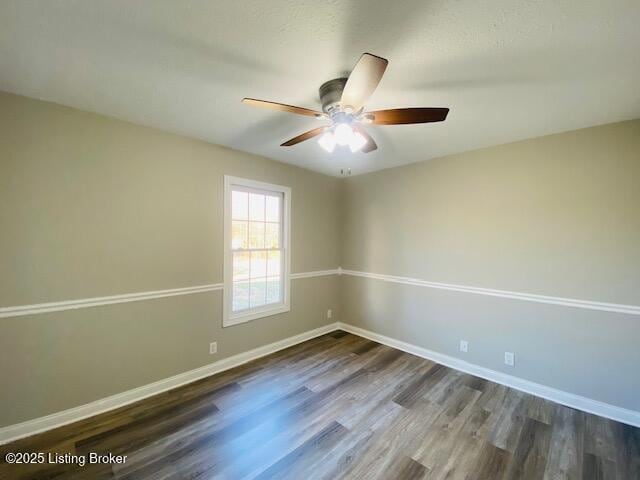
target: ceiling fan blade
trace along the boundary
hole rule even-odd
[[[373,93],[378,85],[383,75],[388,64],[388,60],[365,52],[360,58],[348,78],[342,93],[341,102],[342,107],[351,107],[354,111],[358,111]]]
[[[299,135],[281,144],[281,146],[286,146],[284,147],[292,146],[312,138],[319,135],[323,133],[326,128],[325,126],[321,127],[318,127],[306,132]]]
[[[449,108],[402,108],[400,109],[393,109],[368,112],[365,114],[374,116],[372,123],[378,125],[413,124],[421,123],[438,122],[445,120],[449,111]]]
[[[294,106],[268,101],[250,98],[245,98],[241,101],[248,105],[282,111],[291,113],[319,118],[324,117],[324,113],[306,108]]]
[[[353,129],[365,137],[367,143],[359,150],[363,153],[368,153],[372,151],[377,149],[377,145],[373,138],[369,134],[361,125],[356,124],[353,125]]]

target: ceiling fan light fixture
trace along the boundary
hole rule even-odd
[[[351,127],[348,123],[338,123],[335,128],[334,132],[335,138],[336,143],[342,146],[349,145],[353,136],[353,131]]]
[[[362,134],[358,132],[354,132],[349,143],[349,146],[352,153],[354,153],[361,150],[367,142],[366,138]]]
[[[332,153],[335,148],[336,144],[336,140],[334,134],[330,131],[326,131],[318,140],[318,142],[321,147],[329,153]]]
[[[313,138],[318,138],[318,142],[326,152],[332,153],[337,145],[348,146],[353,153],[360,151],[365,154],[375,151],[378,147],[374,139],[364,127],[368,124],[379,126],[386,125],[400,125],[442,122],[447,118],[449,108],[433,107],[397,108],[365,112],[365,105],[379,84],[388,64],[388,60],[369,53],[363,53],[353,69],[346,78],[335,78],[325,82],[320,86],[319,93],[322,111],[275,102],[246,97],[242,101],[246,104],[325,120],[327,124],[312,129],[296,136],[282,143],[281,147],[290,147]]]

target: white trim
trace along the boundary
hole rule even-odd
[[[179,374],[153,383],[117,394],[80,406],[17,424],[0,428],[0,445],[97,415],[144,399],[235,367],[253,360],[328,333],[338,329],[336,322],[300,334],[229,357],[202,367]]]
[[[223,204],[224,216],[224,274],[223,272],[225,290],[223,298],[223,307],[222,326],[226,327],[243,323],[260,318],[290,311],[290,285],[291,225],[291,188],[228,175],[224,175],[224,200]],[[236,312],[232,311],[232,283],[231,225],[232,218],[231,207],[231,198],[233,187],[239,187],[243,189],[254,190],[265,193],[277,193],[282,194],[282,216],[281,221],[282,229],[281,250],[283,254],[281,279],[283,291],[282,302],[250,309],[248,311]]]
[[[92,307],[114,304],[147,300],[182,295],[187,295],[220,290],[223,290],[223,283],[171,289],[123,294],[108,296],[52,302],[37,304],[6,307],[0,307],[0,318],[14,317]],[[291,279],[300,279],[340,274],[339,269],[316,271],[298,273],[289,275]]]
[[[267,304],[258,308],[251,309],[247,313],[243,312],[241,315],[237,315],[224,319],[222,327],[228,327],[248,322],[257,319],[280,314],[285,313],[290,311],[290,306],[279,303],[280,304],[271,305]]]
[[[436,352],[361,328],[346,323],[338,322],[338,328],[345,331],[435,362],[460,371],[530,394],[573,408],[634,426],[640,427],[640,412],[616,406],[540,384],[473,364],[448,355]]]
[[[337,322],[223,359],[217,362],[140,387],[80,406],[38,418],[0,428],[0,445],[56,428],[127,405],[229,369],[319,336],[338,330],[343,330],[470,374],[564,405],[634,426],[640,427],[640,412],[622,408],[566,392],[472,364],[456,358],[426,349],[360,328],[346,323]]]
[[[414,278],[370,273],[339,268],[335,269],[295,273],[290,274],[290,279],[300,279],[333,275],[348,275],[374,279],[396,283],[477,294],[579,308],[635,315],[640,315],[640,306],[609,303],[540,295],[509,291],[431,282]],[[152,291],[131,293],[27,305],[0,307],[0,318],[14,317],[114,304],[139,301],[183,295],[187,295],[213,291],[223,290],[223,283],[204,285]]]
[[[640,315],[640,306],[634,305],[619,304],[550,296],[518,292],[460,285],[432,282],[414,278],[381,274],[350,270],[340,269],[340,274],[369,278],[390,282],[431,288],[455,291],[534,302],[579,308],[635,315]]]
[[[89,298],[18,306],[0,308],[0,318],[21,316],[91,307],[121,303],[140,301],[174,296],[194,294],[219,290],[223,290],[223,284],[213,284],[189,287],[143,292]]]
[[[291,274],[290,277],[292,279],[301,279],[315,277],[335,275],[340,275],[340,269],[331,269],[329,270],[314,271]]]

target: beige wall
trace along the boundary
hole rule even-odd
[[[223,174],[229,174],[292,187],[292,273],[337,268],[339,261],[339,180],[295,167],[159,131],[52,104],[0,93],[0,307],[201,285],[222,282],[223,256],[222,224]],[[0,318],[0,408],[0,427],[82,404],[210,363],[216,360],[327,324],[326,309],[333,308],[335,321],[339,314],[337,283],[332,277],[292,280],[292,312],[261,319],[242,325],[221,329],[221,291],[147,301],[12,318]],[[208,342],[217,340],[219,352],[215,357],[208,355]]]
[[[186,138],[47,103],[0,93],[0,307],[217,283],[222,281],[222,190],[224,173],[292,186],[292,273],[342,267],[442,282],[608,302],[640,305],[640,121],[604,126],[496,147],[342,180]],[[61,312],[0,319],[0,395],[0,427],[38,417],[133,388],[326,324],[326,309],[334,310],[334,318],[497,370],[619,406],[640,410],[640,348],[640,317],[585,310],[346,277],[321,277],[292,281],[292,311],[222,330],[221,291]],[[516,352],[516,369],[501,364],[504,350]],[[461,338],[470,341],[470,352],[462,357],[456,349]],[[219,355],[208,355],[208,342],[218,341]]]
[[[631,121],[560,134],[481,150],[346,179],[342,268],[417,278],[430,281],[597,301],[640,305],[640,121]],[[343,277],[343,320],[354,325],[540,383],[631,409],[640,410],[640,317],[594,311],[388,283],[370,279]],[[502,364],[504,350],[516,352],[516,368],[508,368]],[[462,356],[457,350],[460,338],[470,341],[470,352]]]

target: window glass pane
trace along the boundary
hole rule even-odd
[[[257,189],[251,182],[237,179],[225,193],[231,204],[226,206],[225,213],[225,225],[230,228],[231,245],[227,244],[224,248],[231,249],[225,252],[225,268],[232,271],[225,270],[225,311],[228,306],[231,317],[225,316],[225,325],[229,319],[241,318],[246,315],[250,318],[252,313],[267,312],[282,305],[288,286],[288,280],[285,276],[284,262],[285,243],[288,239],[284,229],[289,227],[284,224],[285,208],[285,195],[276,188],[272,189],[267,185]],[[260,317],[261,313],[254,316]]]
[[[281,251],[272,251],[268,252],[267,269],[267,275],[270,277],[275,276],[279,276],[281,271]]]
[[[232,191],[232,219],[237,220],[248,220],[248,192],[236,191]]]
[[[250,285],[250,307],[252,308],[261,306],[265,304],[266,298],[266,281],[263,277],[262,279],[252,279]]]
[[[241,310],[248,309],[250,305],[249,301],[250,291],[250,285],[249,281],[233,283],[233,303],[232,310],[237,311]]]
[[[248,222],[244,221],[232,221],[232,249],[244,249],[248,248]]]
[[[265,247],[263,248],[274,249],[279,248],[280,224],[278,223],[266,223],[265,234]]]
[[[249,193],[249,214],[250,220],[261,221],[265,221],[265,195],[260,194]]]
[[[264,238],[265,224],[261,222],[249,222],[249,248],[254,249],[259,249],[264,248]]]
[[[248,280],[250,275],[250,252],[233,252],[233,281],[235,282],[239,280]]]
[[[281,302],[281,282],[279,277],[271,277],[267,279],[266,294],[266,304],[277,303]]]
[[[280,206],[281,196],[266,196],[266,221],[271,222],[281,222],[280,215]]]
[[[251,252],[251,279],[262,278],[266,277],[267,271],[267,256],[266,252],[263,251]]]

